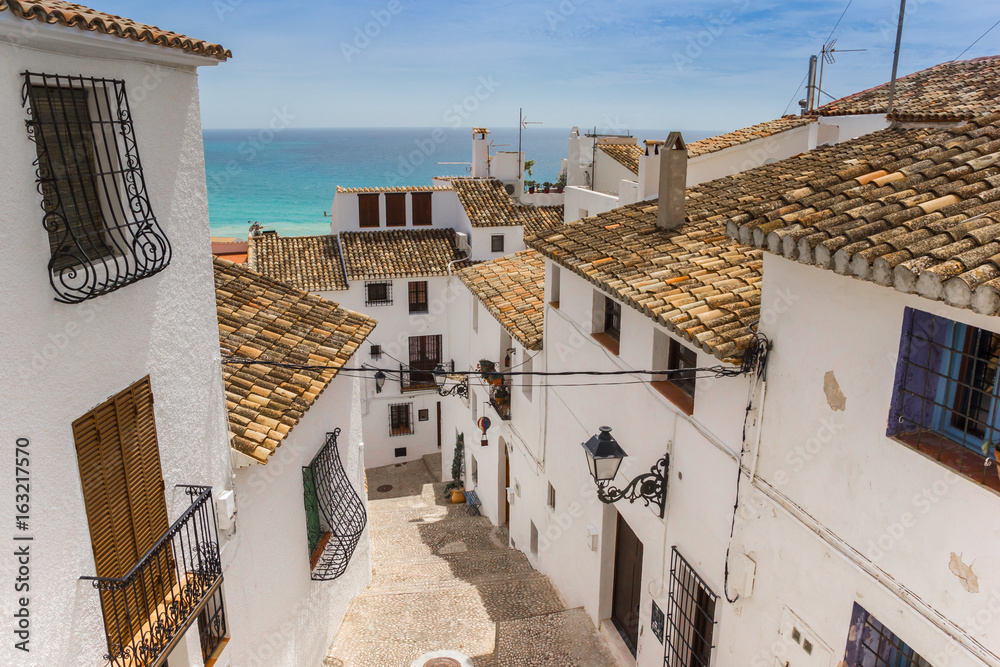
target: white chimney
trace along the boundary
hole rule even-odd
[[[657,226],[665,231],[680,228],[685,222],[685,206],[688,152],[680,132],[671,132],[660,150],[659,197],[657,220]]]
[[[644,154],[639,157],[638,172],[638,202],[654,198],[658,195],[660,163],[660,149],[664,145],[663,141],[646,140]]]
[[[489,133],[488,128],[472,128],[472,158],[471,175],[475,178],[485,178],[489,176],[489,150],[487,138]]]

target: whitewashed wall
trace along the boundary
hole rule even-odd
[[[107,650],[97,591],[78,577],[96,574],[71,424],[89,410],[149,374],[151,379],[168,509],[172,520],[186,507],[187,495],[174,490],[176,484],[212,485],[217,493],[228,483],[229,452],[219,353],[197,81],[195,67],[172,59],[177,50],[145,46],[112,37],[16,19],[0,12],[0,225],[0,263],[5,278],[0,282],[0,336],[8,361],[0,366],[0,398],[6,410],[0,429],[0,440],[10,448],[19,436],[31,440],[31,533],[34,538],[31,567],[32,653],[14,652],[10,635],[0,646],[0,664],[94,665]],[[48,277],[49,246],[35,180],[35,147],[26,134],[21,94],[24,71],[125,79],[151,206],[174,250],[171,264],[161,274],[79,305],[57,304]],[[12,457],[6,460],[1,488],[7,498],[14,498]],[[13,581],[14,558],[5,558],[0,568],[4,581]],[[4,598],[4,615],[12,612],[12,595]]]
[[[727,649],[731,654],[769,657],[788,647],[779,641],[776,624],[785,606],[800,616],[839,659],[846,644],[852,605],[856,600],[934,666],[998,664],[997,657],[974,658],[966,647],[977,643],[995,656],[1000,654],[1000,574],[992,559],[1000,548],[1000,533],[992,527],[1000,503],[997,494],[885,435],[905,305],[993,331],[1000,330],[997,320],[766,254],[762,328],[773,340],[756,482],[743,507],[736,545],[756,560],[758,576],[753,597],[741,603],[743,623]],[[968,591],[950,567],[954,555],[973,569],[979,591]],[[847,402],[843,411],[833,408],[823,387],[827,372],[832,372]]]
[[[458,231],[469,231],[458,227],[458,214],[461,208],[455,191],[437,190],[432,192],[431,214],[432,226],[412,226],[412,193],[406,192],[406,227],[386,227],[386,203],[385,192],[371,193],[367,194],[379,194],[380,229],[407,229],[454,228]],[[362,231],[373,231],[377,228],[360,228],[358,192],[337,192],[331,206],[331,233]]]
[[[361,409],[361,380],[344,375],[335,378],[265,465],[253,465],[236,471],[237,530],[223,554],[224,562],[232,560],[226,572],[226,598],[234,647],[233,664],[251,667],[275,665],[321,665],[353,597],[362,591],[371,580],[371,558],[369,532],[367,526],[345,573],[333,581],[311,581],[303,486],[302,467],[308,465],[326,442],[326,435],[339,427],[338,450],[347,476],[367,511],[367,496],[365,492]]]

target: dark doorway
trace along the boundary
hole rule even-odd
[[[618,630],[633,656],[636,656],[638,639],[642,573],[643,545],[629,526],[619,514],[617,522],[617,531],[615,555],[614,582],[611,621]]]

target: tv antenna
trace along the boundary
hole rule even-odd
[[[834,53],[858,52],[864,52],[868,49],[836,49],[837,39],[829,40],[821,49],[819,80],[817,87],[816,100],[815,106],[817,107],[822,105],[820,94],[825,94],[832,99],[837,99],[822,89],[824,64],[834,64],[836,61]]]
[[[527,125],[542,125],[543,123],[539,121],[528,121],[523,112],[523,108],[519,108],[519,122],[518,129],[519,127],[518,146],[518,173],[523,176],[521,163],[523,154],[522,153],[522,133],[523,129],[527,129]]]

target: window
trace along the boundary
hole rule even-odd
[[[415,226],[428,226],[432,225],[432,193],[427,192],[421,193],[412,193],[411,197],[412,213],[412,224]]]
[[[75,303],[99,296],[157,273],[170,263],[171,246],[152,213],[139,158],[135,134],[123,81],[27,73],[22,100],[31,113],[27,128],[36,148],[38,187],[42,196],[43,226],[47,230],[50,254],[48,267],[57,302]]]
[[[559,308],[560,298],[560,268],[553,263],[550,284],[550,304],[555,308]]]
[[[1000,441],[1000,393],[997,369],[1000,362],[1000,335],[917,310],[908,308],[905,313],[887,434],[928,454],[968,476],[1000,489],[1000,482],[992,470],[984,467],[983,447],[987,443]]]
[[[415,281],[409,283],[409,311],[411,314],[428,312],[428,285],[427,281]]]
[[[715,621],[715,610],[717,597],[674,547],[672,551],[670,581],[669,604],[667,618],[667,639],[664,667],[709,667],[713,645]]]
[[[380,359],[382,355],[381,345],[372,344],[370,348],[370,354],[371,358],[376,359]]]
[[[396,436],[409,435],[413,433],[412,410],[412,404],[407,403],[403,404],[395,404],[389,406],[390,414],[390,436]]]
[[[379,194],[358,194],[359,216],[359,226],[362,228],[376,228],[380,227],[379,203]]]
[[[556,492],[551,482],[548,485],[548,497],[547,504],[550,509],[554,510],[556,506]]]
[[[530,551],[533,555],[537,556],[538,552],[538,531],[533,521],[530,521]]]
[[[365,287],[365,306],[383,306],[392,304],[391,286],[392,282],[379,281],[377,282],[366,282]]]
[[[595,290],[593,294],[592,327],[592,336],[614,354],[619,354],[620,344],[621,310],[621,305],[612,299],[605,296],[602,292]]]
[[[854,665],[864,665],[868,667],[931,667],[930,663],[923,658],[859,605],[855,603],[852,613],[851,628],[848,634],[848,641],[845,651],[845,664]]]
[[[503,234],[495,234],[491,236],[491,251],[495,253],[500,253],[504,252],[504,244],[505,238]]]
[[[621,310],[621,305],[612,299],[605,297],[604,320],[604,324],[603,331],[615,340],[620,342]]]
[[[386,227],[406,227],[406,193],[388,193],[385,195],[386,207]]]
[[[432,372],[442,361],[442,335],[430,335],[428,336],[412,336],[408,338],[409,356],[409,369],[404,375],[404,390],[431,388],[436,388],[435,378]]]
[[[662,331],[654,330],[653,370],[682,371],[697,368],[697,353],[685,346]],[[688,415],[693,414],[696,383],[694,370],[690,372],[681,372],[654,374],[651,385]]]
[[[400,447],[398,448],[394,448],[394,457],[398,458],[407,457],[407,447]]]
[[[85,506],[98,577],[118,578],[127,574],[167,531],[169,526],[153,408],[153,398],[148,376],[77,419],[72,426],[78,460]],[[149,568],[150,575],[142,580],[140,587],[143,592],[138,615],[133,600],[128,601],[130,611],[126,611],[126,591],[136,596],[137,591],[131,587],[115,592],[102,593],[101,600],[105,624],[111,637],[113,627],[135,633],[173,586],[167,579],[175,574],[171,564],[164,562],[162,566]]]
[[[422,422],[429,421],[429,409],[419,409],[418,412],[418,421]]]

